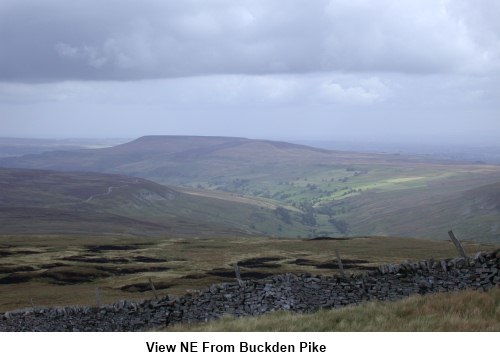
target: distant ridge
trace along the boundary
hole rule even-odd
[[[274,141],[236,137],[202,136],[180,136],[158,135],[147,135],[124,144],[118,145],[108,150],[110,153],[121,152],[129,152],[136,150],[143,153],[169,155],[175,155],[176,160],[183,157],[203,156],[207,156],[214,153],[223,153],[227,151],[230,153],[235,150],[242,149],[248,150],[250,157],[252,148],[256,152],[260,150],[270,151],[274,148],[276,150],[298,150],[318,153],[321,154],[334,154],[335,151],[326,150],[303,145],[280,141]]]
[[[116,149],[135,149],[166,152],[175,152],[182,151],[193,148],[197,144],[204,146],[211,146],[220,145],[225,143],[244,142],[249,140],[245,138],[233,137],[203,136],[187,136],[165,135],[145,135],[134,140],[114,147]]]
[[[238,229],[248,233],[263,232],[269,235],[311,238],[318,236],[340,237],[362,235],[410,236],[442,239],[442,233],[452,227],[464,238],[487,241],[500,235],[498,186],[489,186],[484,189],[474,190],[497,182],[500,178],[500,166],[471,164],[432,160],[419,156],[374,154],[327,150],[285,142],[231,137],[181,136],[146,136],[113,147],[53,152],[0,159],[0,167],[65,171],[70,172],[97,172],[146,179],[165,186],[186,188],[188,194],[218,203],[224,201],[230,202],[220,212]],[[258,207],[259,203],[265,208],[255,213],[249,212],[249,204]],[[269,203],[278,209],[269,215]],[[197,215],[197,221],[204,219],[203,215]],[[239,203],[241,208],[232,210]]]
[[[8,167],[42,169],[70,171],[90,171],[116,173],[154,178],[154,171],[167,165],[172,166],[172,162],[187,162],[195,160],[206,160],[207,164],[213,157],[218,159],[225,158],[231,160],[237,157],[246,161],[255,163],[294,162],[297,157],[302,158],[306,152],[308,159],[338,154],[337,152],[279,141],[258,140],[236,137],[192,136],[180,136],[157,135],[153,136],[144,136],[129,142],[108,148],[65,151],[55,151],[32,155],[26,155],[19,157],[0,158],[0,167]]]

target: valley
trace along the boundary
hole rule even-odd
[[[452,161],[434,160],[427,157],[382,153],[374,154],[327,150],[282,142],[224,137],[163,136],[145,136],[130,142],[107,148],[52,152],[0,159],[1,167],[56,170],[67,172],[94,172],[122,175],[150,180],[192,197],[203,197],[205,201],[211,200],[215,205],[223,202],[230,203],[232,217],[241,219],[247,227],[236,226],[246,233],[260,233],[271,236],[292,237],[379,235],[446,239],[446,231],[452,227],[467,240],[492,241],[500,240],[500,220],[498,184],[500,177],[500,166]],[[264,215],[254,214],[241,210],[256,207]],[[230,208],[221,207],[218,212],[221,220]],[[209,214],[202,201],[197,208]],[[103,185],[104,193],[112,185]],[[125,193],[124,188],[115,194]]]

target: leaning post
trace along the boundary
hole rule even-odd
[[[344,277],[346,276],[344,270],[344,269],[340,255],[339,251],[337,250],[335,250],[337,261],[338,266],[340,271],[341,276]]]
[[[240,268],[238,264],[239,263],[235,263],[234,265],[234,269],[237,281],[240,287],[243,286],[243,280],[241,279]]]
[[[464,258],[467,258],[467,256],[463,247],[461,243],[457,237],[454,234],[452,230],[451,230],[447,232],[456,249],[459,255]]]
[[[153,292],[156,300],[160,299],[159,298],[158,295],[156,291],[156,289],[152,281],[151,277],[148,278],[148,279],[151,289]]]
[[[100,294],[99,287],[97,287],[96,286],[95,291],[96,307],[99,308],[100,306]]]

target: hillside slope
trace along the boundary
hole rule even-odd
[[[499,182],[456,193],[448,193],[444,190],[439,194],[433,194],[428,191],[423,198],[424,192],[411,194],[409,193],[395,192],[389,195],[383,195],[374,193],[351,199],[349,204],[351,208],[344,218],[350,220],[349,226],[351,231],[358,234],[375,235],[385,235],[391,232],[399,235],[412,236],[416,229],[420,237],[426,237],[439,235],[443,238],[447,238],[446,230],[453,229],[464,238],[473,238],[480,241],[500,241],[500,182]],[[400,196],[413,201],[407,205],[401,204]],[[400,203],[399,207],[388,207],[385,205],[396,205]]]
[[[66,172],[2,168],[0,172],[0,232],[4,234],[71,233],[98,234],[102,233],[167,235],[192,237],[264,234],[267,223],[271,222],[280,223],[273,204],[265,205],[247,203],[243,200],[235,201],[192,195],[142,179],[123,176],[94,173],[76,172]]]

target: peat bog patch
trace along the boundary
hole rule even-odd
[[[159,295],[181,296],[192,290],[202,290],[213,284],[235,282],[234,264],[238,264],[242,280],[257,280],[288,273],[333,276],[338,274],[336,251],[340,252],[344,269],[353,274],[369,271],[381,265],[409,260],[454,257],[456,253],[451,242],[395,238],[367,237],[344,240],[320,240],[247,238],[204,239],[152,238],[144,239],[115,237],[39,236],[17,238],[0,237],[0,311],[32,306],[30,300],[37,305],[95,305],[95,289],[99,288],[102,301],[111,302],[122,299],[130,300],[143,298],[152,292],[151,280]],[[484,244],[467,243],[465,247],[470,255],[477,251],[495,247]]]

